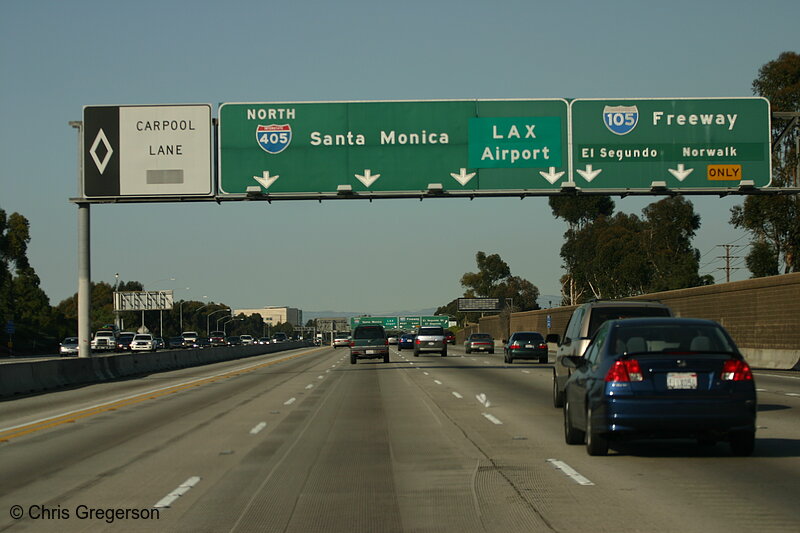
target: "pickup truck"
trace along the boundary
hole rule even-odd
[[[351,336],[350,347],[350,363],[355,365],[358,359],[376,359],[383,358],[383,363],[389,363],[389,347],[385,332],[383,327],[379,325],[364,325],[356,327]]]
[[[117,336],[113,330],[101,330],[96,332],[91,342],[91,351],[115,351],[117,347]]]

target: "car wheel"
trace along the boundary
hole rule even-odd
[[[441,356],[443,357],[447,357],[447,350],[445,347],[445,349],[441,351]]]
[[[541,364],[545,364],[548,363],[548,359],[545,355],[545,357],[541,357],[538,362]]]
[[[751,456],[754,450],[755,440],[755,431],[744,431],[731,434],[729,438],[729,441],[733,454],[737,456]]]
[[[513,364],[514,363],[514,359],[512,354],[508,352],[507,357],[507,361],[505,361],[509,364]]]
[[[495,352],[494,350],[490,350],[488,353],[493,355]]]
[[[471,350],[468,349],[466,350],[465,351],[466,354],[471,354]]]
[[[605,435],[601,434],[593,427],[592,418],[593,413],[591,408],[588,408],[586,416],[586,445],[587,451],[590,456],[603,456],[607,455],[609,446],[607,437]]]
[[[384,355],[383,361],[384,363],[388,363],[390,362],[390,358],[388,353]]]
[[[563,407],[565,400],[564,395],[564,391],[559,391],[558,384],[555,374],[553,376],[553,403],[554,407],[559,408]]]
[[[351,355],[350,360],[351,364],[356,364],[357,360],[356,356]]]
[[[415,350],[413,353],[414,358],[415,357],[419,357],[419,352]]]
[[[398,344],[398,352],[402,351],[402,346],[401,348]]]
[[[564,428],[565,442],[570,445],[582,444],[585,438],[584,433],[573,426],[571,420],[569,403],[567,403],[563,409],[564,417]]]

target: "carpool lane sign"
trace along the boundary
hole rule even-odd
[[[770,113],[769,102],[763,98],[716,98],[688,99],[647,99],[625,100],[577,99],[571,102],[573,180],[576,186],[585,189],[650,189],[654,182],[661,182],[668,189],[706,189],[738,187],[741,181],[748,180],[756,187],[767,187],[771,182]]]
[[[442,184],[443,189],[487,191],[557,189],[557,181],[566,175],[568,160],[568,103],[562,99],[542,100],[477,100],[298,103],[249,103],[221,104],[219,112],[219,196],[247,194],[249,187],[258,187],[267,194],[336,193],[340,186],[350,186],[353,191],[425,191],[432,182]]]
[[[113,106],[85,106],[83,112],[83,197],[88,198],[140,197],[176,197],[209,196],[213,195],[211,123],[211,106],[207,104],[187,105]]]

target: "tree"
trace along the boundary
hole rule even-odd
[[[797,195],[781,196],[748,196],[743,205],[732,207],[730,223],[747,231],[752,235],[752,247],[745,261],[754,278],[782,271],[786,273],[800,270],[800,201]],[[778,58],[763,65],[752,85],[755,94],[769,99],[772,111],[783,112],[800,112],[800,54],[793,52],[782,52]],[[797,150],[798,128],[787,129],[788,121],[777,118],[772,121],[773,138],[777,138],[785,129],[786,133],[777,146],[773,147],[772,161],[773,171],[772,182],[774,186],[797,186],[800,179],[797,173],[799,155]],[[771,268],[772,257],[777,259],[778,269]]]
[[[699,274],[699,251],[692,247],[691,241],[700,227],[700,216],[695,213],[691,202],[680,196],[665,198],[649,205],[642,210],[647,228],[645,247],[652,270],[648,291],[660,291],[701,285]]]
[[[564,219],[569,225],[570,229],[578,230],[601,216],[611,216],[616,206],[609,196],[565,196],[551,196],[549,199],[549,204],[555,217]]]
[[[461,279],[462,286],[466,288],[464,297],[486,297],[506,299],[512,299],[514,308],[521,311],[539,309],[537,301],[539,294],[538,288],[528,281],[516,276],[512,276],[508,264],[504,262],[498,254],[487,255],[480,251],[476,253],[478,272],[469,272],[464,274]],[[438,309],[436,314],[441,314]]]

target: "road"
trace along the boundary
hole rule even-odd
[[[451,531],[666,532],[797,531],[800,517],[796,488],[800,473],[800,378],[790,372],[757,372],[760,408],[755,456],[732,458],[727,444],[701,447],[690,441],[635,442],[613,449],[608,457],[589,457],[582,446],[564,445],[561,411],[551,405],[551,366],[525,362],[505,366],[500,355],[466,354],[453,345],[447,358],[392,349],[390,364],[369,360],[351,366],[346,348],[308,348],[5,401],[0,412],[0,531],[275,531],[304,532]]]

